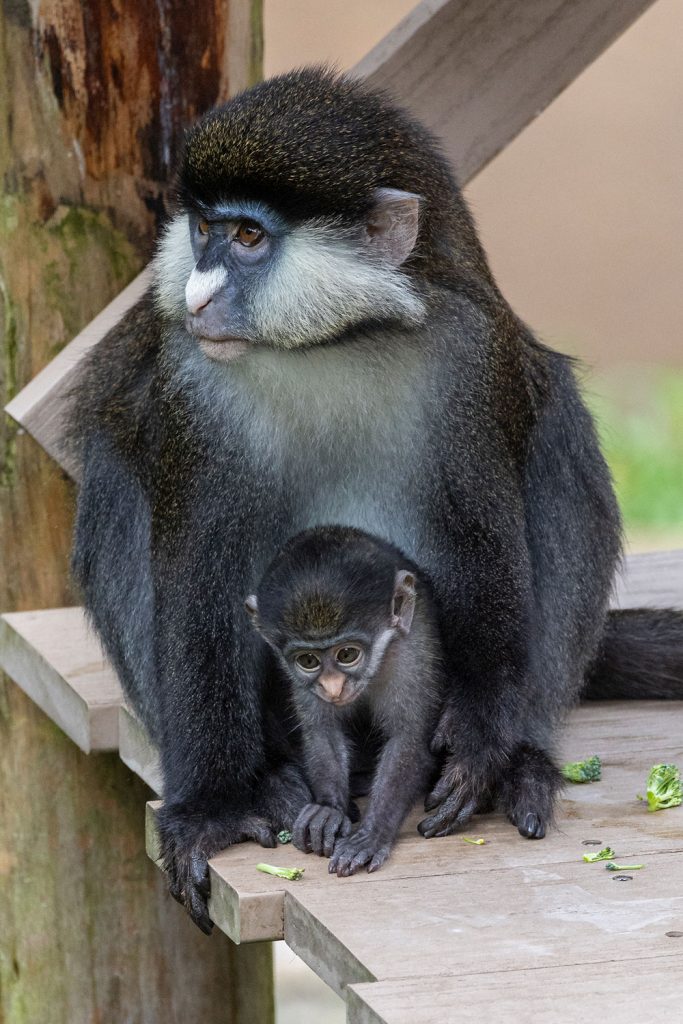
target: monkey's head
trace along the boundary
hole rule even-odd
[[[274,651],[295,688],[311,691],[320,699],[343,707],[357,699],[376,677],[390,645],[409,635],[416,605],[416,579],[412,569],[400,568],[399,553],[360,531],[338,526],[306,531],[289,542],[269,566],[255,594],[247,598],[245,606],[253,624]]]
[[[167,317],[184,323],[206,354],[215,359],[233,358],[255,345],[293,348],[332,340],[365,323],[417,323],[425,314],[420,292],[426,278],[442,279],[482,258],[470,220],[447,164],[427,131],[380,95],[357,82],[323,69],[308,68],[266,81],[206,115],[188,134],[178,185],[179,211],[161,240],[156,261],[156,299]]]

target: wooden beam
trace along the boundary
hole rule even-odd
[[[122,702],[118,715],[119,755],[122,761],[158,795],[162,796],[162,778],[158,750],[151,741],[140,721],[126,704]]]
[[[471,179],[655,1],[649,0],[519,0],[423,0],[354,67],[354,73],[374,86],[386,89],[406,105],[440,137],[462,184]]]
[[[106,660],[96,636],[89,630],[82,608],[65,608],[42,611],[6,614],[0,618],[0,666],[49,717],[86,753],[98,750],[116,750],[118,746],[118,721],[122,692],[116,675]]]
[[[123,317],[139,300],[151,285],[151,270],[149,266],[139,274],[50,362],[26,385],[6,407],[7,413],[41,444],[45,451],[62,466],[69,475],[76,478],[77,468],[62,448],[64,428],[62,420],[66,400],[75,369],[83,358]]]

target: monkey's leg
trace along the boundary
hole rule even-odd
[[[529,713],[529,702],[533,687],[532,666],[531,581],[525,544],[511,529],[509,537],[488,535],[471,554],[471,564],[460,566],[459,607],[450,609],[452,626],[444,656],[450,672],[457,668],[431,749],[447,753],[441,777],[425,803],[425,809],[434,811],[417,826],[425,838],[447,835],[466,825],[489,802],[492,794],[497,795],[514,751],[524,741]],[[542,828],[547,826],[554,798],[552,776],[545,772],[537,778],[538,804],[528,811],[536,813]]]
[[[302,732],[307,776],[313,793],[314,801],[303,807],[295,823],[293,831],[293,844],[305,853],[311,852],[330,857],[337,837],[348,835],[351,829],[351,822],[347,814],[349,802],[349,756],[348,743],[334,710],[314,697],[301,712],[304,717]]]
[[[377,871],[388,859],[401,826],[416,799],[423,793],[433,768],[433,760],[424,739],[417,740],[414,736],[401,735],[390,738],[385,746],[379,762],[367,812],[355,835],[337,840],[329,866],[330,873],[336,873],[339,877],[352,875],[366,865],[369,872]]]
[[[562,787],[563,779],[560,771],[545,752],[529,744],[522,744],[514,750],[508,766],[501,779],[500,794],[502,806],[511,822],[518,827],[520,834],[529,838],[543,838],[548,824],[552,821],[555,797]]]

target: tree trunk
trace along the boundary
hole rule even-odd
[[[5,187],[0,209],[0,402],[2,406],[136,274],[149,257],[183,128],[205,109],[255,80],[260,72],[260,0],[202,0],[189,6],[179,0],[46,0],[5,0],[0,19],[0,171]],[[0,682],[0,1020],[5,1024],[42,1020],[62,1024],[177,1021],[266,1022],[272,1019],[272,974],[269,948],[231,946],[222,936],[203,937],[165,894],[163,881],[144,853],[144,805],[148,790],[112,755],[84,756],[7,680]],[[0,432],[0,611],[11,611],[76,603],[67,580],[73,497],[71,483],[32,440],[3,416]]]

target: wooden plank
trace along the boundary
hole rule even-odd
[[[682,977],[680,960],[683,938],[670,939],[671,954],[642,960],[608,962],[557,967],[539,967],[523,971],[487,973],[485,980],[479,975],[438,978],[412,978],[351,986],[347,992],[348,1024],[486,1024],[493,1021],[540,1024],[656,1024],[675,1020],[680,1014]]]
[[[97,638],[88,628],[82,608],[64,608],[44,611],[6,614],[0,618],[0,666],[57,725],[85,752],[118,749],[118,710],[122,700],[121,688],[113,671],[106,661]]]
[[[439,136],[463,184],[473,177],[652,4],[651,0],[503,0],[423,0],[354,67],[353,73],[388,91],[405,104]]]
[[[674,551],[652,552],[630,555],[626,558],[624,572],[617,576],[613,606],[626,608],[633,607],[683,608],[683,549]]]
[[[7,413],[35,438],[48,453],[74,478],[77,474],[77,467],[61,447],[63,432],[62,418],[69,389],[73,382],[75,369],[83,358],[123,317],[152,284],[151,268],[147,267],[111,302],[50,362],[16,396],[6,407]]]
[[[374,86],[387,89],[439,135],[462,183],[469,180],[531,121],[654,1],[644,0],[487,0],[423,0],[351,72]],[[64,403],[73,370],[85,353],[117,323],[151,283],[149,266],[68,345],[7,407],[7,411],[73,476],[77,470],[60,448]]]
[[[122,761],[158,795],[162,795],[162,781],[158,750],[151,741],[140,721],[129,707],[124,702],[119,709],[119,755]]]

